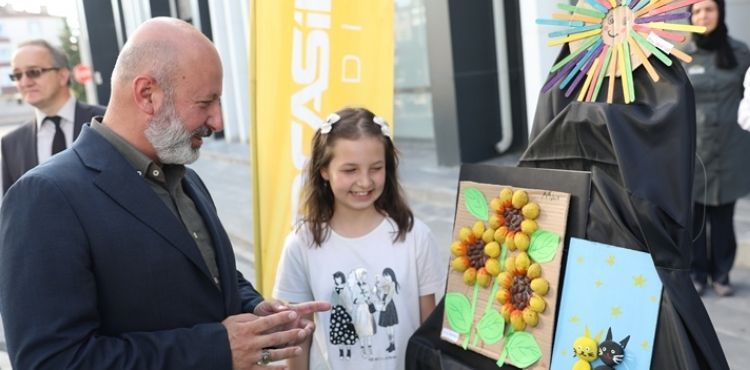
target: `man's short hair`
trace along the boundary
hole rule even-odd
[[[176,76],[179,71],[180,60],[177,58],[180,46],[170,42],[157,40],[139,43],[132,45],[127,45],[121,50],[112,72],[112,80],[113,86],[117,79],[122,83],[128,83],[138,75],[143,73],[150,74],[160,85],[170,98],[174,93]]]
[[[28,46],[38,46],[47,49],[52,57],[53,61],[53,67],[58,68],[63,68],[70,69],[68,57],[62,49],[52,45],[47,41],[43,39],[35,39],[31,40],[28,40],[20,43],[17,48]]]

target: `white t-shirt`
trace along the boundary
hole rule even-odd
[[[273,296],[292,302],[315,300],[331,301],[332,311],[316,314],[316,329],[310,351],[310,369],[351,370],[381,369],[385,370],[404,369],[406,347],[409,338],[420,325],[419,297],[443,292],[448,261],[442,261],[432,234],[425,224],[415,219],[414,226],[403,242],[392,243],[397,227],[391,218],[385,218],[383,222],[368,234],[358,238],[346,238],[332,231],[321,247],[313,247],[312,237],[305,227],[287,236],[277,272]]]

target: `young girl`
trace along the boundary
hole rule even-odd
[[[350,318],[357,334],[356,345],[361,349],[349,357],[338,353],[341,343],[329,334],[341,330],[329,312],[316,314],[316,331],[313,339],[303,344],[303,354],[290,360],[291,369],[403,369],[408,338],[435,307],[435,293],[444,290],[446,263],[441,261],[431,233],[425,224],[415,219],[405,200],[397,178],[398,157],[386,121],[363,108],[345,108],[330,116],[313,136],[311,157],[306,169],[306,180],[303,190],[302,220],[287,238],[277,274],[274,296],[292,302],[329,298],[336,289],[329,278],[338,271],[347,271],[349,294],[339,295],[337,299],[352,299],[342,307],[351,307]]]

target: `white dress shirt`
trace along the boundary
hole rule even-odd
[[[39,163],[42,163],[51,157],[52,149],[52,144],[55,133],[55,126],[53,122],[45,119],[47,115],[39,110],[35,109],[36,122],[37,126],[37,152]],[[72,95],[56,114],[53,114],[61,117],[60,125],[61,129],[65,136],[66,148],[69,148],[73,144],[74,124],[76,100]]]

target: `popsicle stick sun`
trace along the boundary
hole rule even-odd
[[[625,104],[635,102],[636,94],[633,84],[633,71],[642,65],[655,83],[661,78],[651,63],[661,63],[672,67],[671,55],[687,63],[692,61],[691,57],[676,47],[675,43],[684,42],[686,38],[682,32],[705,33],[705,27],[685,24],[684,20],[691,16],[685,7],[703,0],[580,0],[576,6],[561,3],[556,6],[565,12],[553,13],[551,19],[537,19],[537,24],[565,28],[550,32],[548,46],[554,46],[568,43],[571,53],[550,69],[550,77],[542,89],[545,93],[555,86],[564,91],[566,97],[575,96],[578,101],[595,102],[602,93],[605,77],[607,77],[606,102],[612,104],[615,88],[621,89]],[[683,23],[670,23],[674,21]]]

